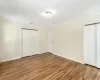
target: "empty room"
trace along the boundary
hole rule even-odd
[[[100,80],[100,0],[0,0],[0,80]]]

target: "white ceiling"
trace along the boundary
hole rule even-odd
[[[0,0],[0,15],[6,19],[17,22],[21,22],[22,21],[24,23],[31,23],[45,25],[43,24],[47,25],[60,23],[70,21],[68,20],[72,20],[80,16],[85,15],[91,14],[95,15],[100,13],[100,0]],[[47,11],[51,11],[53,13],[52,18],[48,18],[45,16],[42,15]]]

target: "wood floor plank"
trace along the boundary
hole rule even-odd
[[[93,67],[86,65],[75,62],[68,59],[63,58],[50,53],[44,53],[42,54],[38,54],[30,57],[26,57],[21,59],[5,62],[0,65],[0,80],[100,80],[100,70],[94,67]]]

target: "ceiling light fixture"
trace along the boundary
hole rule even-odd
[[[45,10],[45,11],[41,13],[41,15],[47,18],[51,18],[50,19],[56,14],[56,11],[52,9],[49,9]]]
[[[52,12],[48,12],[50,11],[46,12],[46,15],[50,17],[52,16]]]

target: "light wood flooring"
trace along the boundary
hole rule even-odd
[[[41,54],[33,56],[20,59],[16,60],[3,63],[0,66],[0,80],[100,80],[100,70],[94,67],[93,67],[86,65],[75,62],[61,57],[55,55],[50,53],[44,53],[42,54]]]

